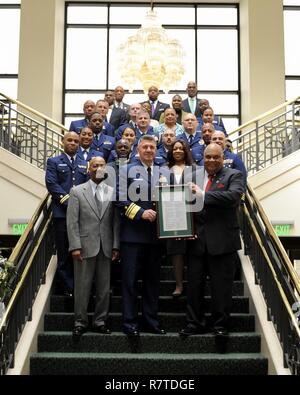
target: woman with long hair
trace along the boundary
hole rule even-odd
[[[168,153],[168,165],[170,172],[170,185],[184,185],[184,175],[187,168],[191,166],[193,162],[190,150],[187,143],[182,140],[177,140],[170,149]],[[167,242],[167,254],[170,258],[173,266],[176,285],[175,289],[172,295],[174,298],[178,298],[182,295],[183,289],[183,273],[186,250],[186,240],[170,239]]]

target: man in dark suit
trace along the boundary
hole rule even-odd
[[[197,85],[194,81],[190,81],[187,85],[186,91],[187,91],[188,96],[186,99],[182,101],[182,108],[185,112],[190,113],[196,116],[196,117],[200,117],[201,116],[201,112],[199,106],[200,99],[197,98],[197,96],[198,90]]]
[[[130,108],[130,105],[123,102],[123,97],[124,99],[125,93],[124,88],[121,86],[117,86],[114,91],[115,100],[114,103],[114,107],[119,108],[125,111],[127,116]]]
[[[210,276],[211,286],[211,307],[210,328],[218,335],[227,335],[229,327],[229,322],[232,300],[232,290],[237,258],[237,252],[241,247],[237,211],[244,189],[243,174],[239,171],[223,167],[223,150],[219,145],[211,143],[204,151],[204,168],[198,168],[196,175],[196,184],[190,183],[191,191],[199,198],[204,198],[204,209],[195,213],[196,239],[190,242],[188,249],[188,277],[187,300],[187,326],[178,333],[183,336],[187,336],[202,333],[207,330],[207,326],[204,313],[204,289],[207,270]]]
[[[108,91],[105,93],[104,100],[109,104],[109,108],[105,121],[109,122],[115,129],[115,130],[126,123],[127,123],[127,115],[126,111],[120,108],[118,108],[114,106],[115,96],[113,91]]]
[[[170,106],[169,104],[158,101],[159,91],[158,87],[152,86],[148,89],[148,98],[149,98],[148,102],[150,103],[151,109],[151,114],[150,118],[159,121],[162,114],[164,113],[165,109],[169,108]]]
[[[67,226],[69,241],[69,249],[72,254],[74,264],[75,296],[74,300],[75,320],[73,336],[77,338],[87,331],[88,323],[87,311],[93,279],[95,279],[96,296],[93,323],[93,331],[103,334],[111,334],[106,322],[108,314],[109,304],[110,276],[110,262],[119,258],[119,214],[114,205],[113,198],[114,189],[103,181],[107,177],[105,160],[101,157],[93,157],[89,164],[89,170],[90,180],[72,189],[70,193],[70,199],[67,212]]]
[[[159,166],[154,166],[154,161],[156,150],[156,141],[152,135],[145,135],[140,138],[138,147],[139,159],[134,163],[120,168],[117,191],[119,198],[117,205],[121,208],[121,232],[120,236],[121,246],[122,286],[123,312],[123,331],[129,336],[139,336],[140,327],[138,320],[138,278],[140,271],[142,274],[142,329],[152,333],[165,334],[164,330],[160,327],[158,320],[160,257],[159,241],[157,237],[155,204],[153,200],[154,186],[158,185],[160,174]]]
[[[77,154],[79,146],[79,135],[75,132],[67,132],[64,137],[63,141],[64,153],[58,156],[47,159],[46,175],[45,176],[46,186],[52,197],[53,225],[54,225],[55,241],[57,252],[57,271],[59,280],[63,293],[69,294],[73,293],[73,270],[72,261],[68,251],[69,246],[68,241],[66,223],[66,215],[69,197],[69,193],[72,187],[86,182],[88,178],[87,173],[87,162],[80,158]]]

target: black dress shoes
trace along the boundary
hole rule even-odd
[[[217,336],[228,336],[229,334],[228,329],[223,327],[217,327],[212,329],[213,333]]]
[[[140,335],[139,331],[136,329],[125,329],[124,332],[128,337],[138,338]]]
[[[93,328],[93,332],[94,332],[101,334],[111,334],[111,332],[109,328],[105,325],[100,325],[102,326],[94,326]]]
[[[73,292],[71,291],[64,291],[63,296],[69,297],[73,297]]]
[[[179,331],[179,335],[183,337],[185,337],[189,336],[202,334],[206,333],[206,329],[203,327],[196,327],[191,325],[187,325],[186,327]]]
[[[75,328],[74,326],[73,333],[73,338],[80,338],[87,330],[87,328],[83,326],[76,326]]]
[[[166,331],[164,329],[160,327],[156,327],[156,328],[149,329],[148,332],[156,334],[165,335],[166,333]]]

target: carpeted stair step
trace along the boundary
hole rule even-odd
[[[70,312],[57,313],[45,313],[44,330],[47,331],[72,331],[74,323],[74,314]],[[168,332],[177,332],[186,325],[186,315],[183,313],[159,313],[159,319],[162,326]],[[231,319],[232,332],[251,332],[255,330],[255,319],[254,315],[248,314],[232,314]],[[111,313],[109,316],[108,324],[112,331],[122,331],[122,317],[121,313]],[[89,317],[90,323],[92,319],[92,313],[90,312]]]
[[[31,355],[30,364],[30,370],[32,375],[140,375],[144,374],[151,375],[239,375],[263,375],[267,374],[267,359],[259,353],[221,354],[168,354],[164,353],[150,354],[140,354],[124,353],[120,354],[92,353],[40,353]]]
[[[139,339],[133,339],[120,332],[114,332],[110,335],[105,335],[89,332],[85,333],[78,342],[74,342],[70,332],[49,332],[45,333],[40,333],[38,337],[38,352],[81,352],[85,353],[98,351],[102,353],[171,353],[178,354],[183,353],[187,354],[196,353],[213,353],[220,352],[220,347],[226,346],[226,352],[233,353],[237,352],[248,353],[260,353],[260,335],[253,333],[231,333],[228,337],[226,344],[219,342],[217,338],[212,334],[208,334],[193,336],[186,338],[182,338],[178,334],[170,333],[162,336],[153,334],[142,333]]]
[[[160,296],[171,296],[175,289],[175,281],[173,280],[166,280],[160,282]],[[242,281],[235,281],[233,287],[233,296],[243,296],[244,294],[244,285]],[[121,281],[119,280],[113,284],[113,295],[117,296],[121,295]],[[211,293],[209,284],[206,284],[205,293],[206,296],[209,296]],[[139,288],[139,292],[141,292],[142,285],[142,281],[138,281]],[[185,294],[186,286],[186,282],[184,282],[184,292]]]
[[[175,300],[170,296],[163,296],[159,298],[159,312],[175,312],[182,313],[186,312],[186,297],[182,297],[176,300]],[[74,301],[72,297],[62,296],[51,296],[51,306],[50,308],[52,312],[70,312],[74,311]],[[232,300],[232,313],[249,313],[249,301],[247,297],[235,296]],[[118,312],[122,310],[122,296],[112,296],[111,301],[110,312]],[[205,299],[205,311],[209,312],[210,310],[211,298],[207,296]],[[92,312],[94,311],[94,298],[92,298],[89,306],[88,310]],[[141,304],[141,297],[138,298],[139,304]]]

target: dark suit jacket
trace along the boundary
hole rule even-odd
[[[188,249],[191,254],[196,255],[202,255],[206,249],[210,255],[220,255],[234,252],[241,248],[240,237],[240,232],[237,215],[237,210],[239,206],[241,197],[244,192],[244,182],[242,173],[236,170],[227,168],[222,168],[214,178],[210,190],[205,192],[204,205],[203,210],[195,214],[195,219],[196,233],[198,237],[196,241],[191,241]],[[204,172],[204,168],[200,168],[199,172]],[[200,185],[201,189],[204,186]]]
[[[187,98],[182,101],[182,108],[185,112],[190,113],[191,113],[191,110],[189,104],[188,98]],[[201,115],[200,109],[199,106],[200,99],[196,99],[196,105],[195,114],[193,114],[197,117],[200,117]]]
[[[151,117],[151,119],[155,119],[155,120],[159,121],[162,114],[167,108],[170,108],[170,105],[166,103],[163,103],[159,101],[157,101],[154,114]],[[151,102],[149,101],[148,102],[151,106]]]
[[[120,109],[124,110],[127,114],[129,112],[130,106],[130,105],[123,102],[122,101],[123,108]],[[119,108],[121,107],[117,107],[115,103],[114,106],[115,108]]]
[[[121,109],[114,107],[112,109],[111,117],[110,115],[109,123],[113,126],[115,130],[119,128],[119,127],[127,122],[127,115],[125,111]]]

